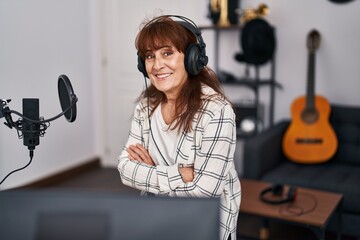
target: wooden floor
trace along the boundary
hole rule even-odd
[[[68,179],[63,180],[60,182],[56,183],[51,186],[53,188],[68,188],[72,189],[75,188],[93,190],[98,190],[115,191],[133,194],[139,194],[139,191],[133,188],[123,185],[120,179],[120,175],[116,168],[95,168],[87,171],[88,172],[81,173]]]
[[[54,183],[45,187],[64,189],[78,189],[99,191],[97,190],[106,191],[116,191],[131,194],[139,194],[138,190],[126,186],[121,183],[119,174],[116,168],[109,168],[95,167],[88,170]],[[270,222],[270,239],[279,240],[315,240],[316,238],[314,234],[310,230],[305,227],[301,227],[277,222]],[[258,239],[258,230],[261,226],[262,223],[260,219],[249,216],[241,215],[240,214],[238,224],[238,240],[254,239]],[[326,233],[326,240],[335,240],[336,238],[334,233]],[[356,238],[348,237],[344,236],[341,240],[356,240]]]

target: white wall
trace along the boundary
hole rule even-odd
[[[40,98],[40,115],[49,118],[61,112],[57,89],[57,79],[60,74],[66,74],[70,78],[75,92],[79,99],[77,106],[78,112],[76,121],[70,124],[63,117],[51,123],[44,137],[40,138],[40,145],[36,147],[32,164],[27,168],[10,176],[0,187],[7,188],[18,186],[47,176],[89,160],[96,157],[94,128],[93,93],[92,82],[93,76],[91,50],[93,35],[91,23],[91,5],[93,1],[81,0],[74,1],[38,0],[24,1],[0,0],[0,98],[9,98],[13,100],[9,105],[10,109],[22,112],[22,97]],[[0,132],[0,182],[8,172],[25,165],[30,160],[27,148],[23,146],[22,139],[18,139],[15,129],[9,129],[1,123]],[[19,118],[13,115],[14,122]]]

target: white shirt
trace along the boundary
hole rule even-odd
[[[177,130],[170,130],[168,125],[165,122],[161,112],[161,104],[155,110],[151,119],[150,135],[149,148],[149,152],[155,164],[165,166],[173,165],[176,163],[175,161],[177,140],[179,139],[179,135]]]

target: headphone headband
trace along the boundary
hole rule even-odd
[[[271,186],[266,188],[261,191],[259,196],[262,201],[269,204],[281,204],[295,201],[297,193],[297,191],[296,187],[292,186],[290,186],[287,192],[285,197],[283,197],[283,192],[284,186],[281,184],[275,184]],[[280,198],[276,199],[268,198],[265,196],[270,193],[274,196],[278,196]]]

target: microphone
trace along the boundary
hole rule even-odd
[[[23,102],[23,114],[26,118],[23,119],[21,125],[22,123],[22,128],[21,130],[23,134],[23,144],[28,147],[29,150],[34,150],[35,146],[39,145],[40,141],[39,137],[40,137],[41,132],[40,131],[40,123],[34,122],[27,119],[32,119],[36,121],[39,121],[39,99],[29,98],[24,98],[22,104]]]
[[[9,109],[8,104],[12,99],[0,99],[0,118],[4,117],[6,121],[4,124],[11,129],[14,127],[17,130],[19,138],[23,138],[23,144],[28,147],[30,155],[30,160],[24,167],[14,170],[8,174],[0,181],[0,185],[12,174],[29,166],[32,161],[35,147],[40,144],[39,136],[44,136],[46,130],[49,126],[50,122],[64,115],[68,122],[74,122],[77,114],[76,103],[78,99],[74,93],[70,80],[66,75],[60,75],[58,79],[58,91],[60,103],[62,110],[62,112],[54,117],[44,120],[43,117],[39,117],[39,99],[33,98],[23,98],[23,114]],[[12,113],[21,117],[18,121],[14,122],[11,115]]]
[[[49,119],[44,119],[39,117],[39,99],[33,98],[23,98],[23,114],[13,110],[10,110],[7,104],[12,100],[5,100],[1,99],[0,110],[0,118],[5,117],[6,121],[5,125],[11,129],[13,126],[18,132],[19,138],[23,138],[23,142],[25,146],[28,146],[29,150],[34,150],[35,146],[39,145],[39,137],[44,135],[46,130],[50,124],[50,122],[64,115],[68,122],[74,122],[76,118],[77,111],[76,110],[76,103],[78,99],[74,93],[71,83],[69,79],[66,75],[60,75],[58,79],[58,91],[60,103],[62,109],[61,113]],[[16,114],[22,118],[15,122],[12,120],[11,113]],[[19,134],[20,131],[23,134]]]

